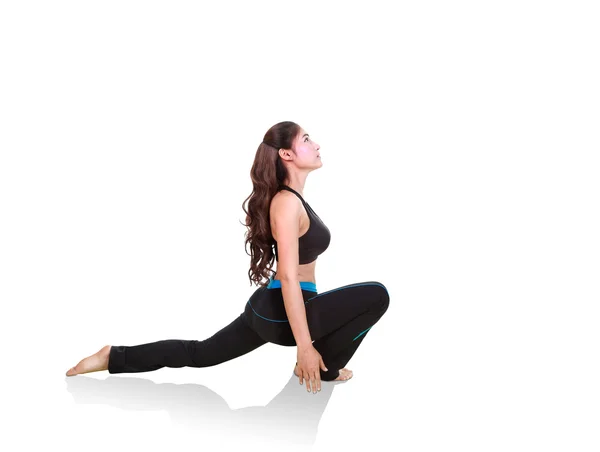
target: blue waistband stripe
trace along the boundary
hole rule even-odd
[[[301,289],[317,293],[317,291],[316,284],[312,282],[302,281],[300,281],[299,284],[301,288]],[[270,278],[269,283],[267,286],[267,289],[272,289],[281,288],[281,281]]]

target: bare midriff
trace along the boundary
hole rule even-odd
[[[315,269],[317,260],[310,263],[301,265],[298,266],[298,272],[297,276],[299,282],[311,282],[316,284],[315,275]],[[273,277],[273,279],[279,279],[276,268],[276,273]]]

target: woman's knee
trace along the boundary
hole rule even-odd
[[[377,301],[381,308],[381,315],[383,315],[387,310],[389,306],[390,296],[389,298],[389,293],[385,285],[379,282],[375,282],[377,288],[377,294],[378,296]]]

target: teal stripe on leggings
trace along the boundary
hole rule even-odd
[[[368,328],[362,332],[352,340],[354,341],[359,337],[367,332],[371,327]]]

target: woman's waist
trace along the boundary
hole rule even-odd
[[[299,281],[299,285],[302,290],[304,290],[317,293],[317,289],[316,282],[312,281]],[[273,279],[273,277],[271,277],[267,286],[266,285],[267,289],[282,289],[281,281],[277,279]]]

